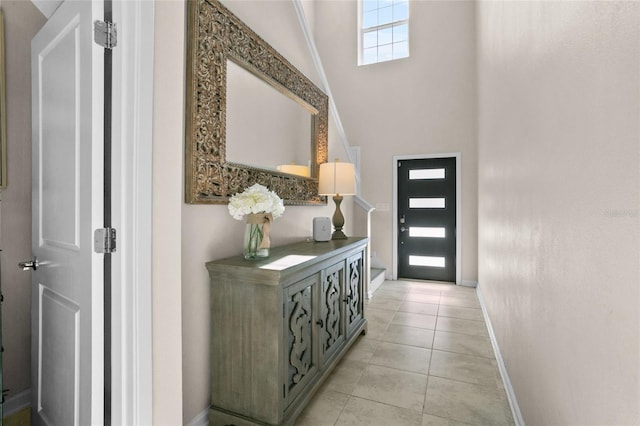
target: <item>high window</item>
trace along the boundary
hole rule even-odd
[[[359,65],[363,65],[408,57],[409,53],[409,0],[360,0],[358,4],[359,8]]]

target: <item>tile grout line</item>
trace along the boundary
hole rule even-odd
[[[340,410],[337,417],[336,418],[335,422],[332,424],[335,426],[338,422],[346,407],[353,396],[349,394],[344,394],[347,395],[347,399],[344,405]]]
[[[353,398],[354,399],[359,399],[383,405],[390,407],[399,409],[412,411],[412,412],[420,414],[425,414],[424,412],[410,408],[398,406],[385,402],[383,402],[372,399],[366,397],[353,395],[349,395],[349,400]],[[341,414],[342,412],[344,410],[341,410]]]
[[[496,385],[494,388],[494,386],[483,383],[479,383],[466,381],[449,377],[442,376],[436,375],[428,375],[431,377],[437,378],[445,380],[450,381],[467,384],[488,389],[493,390],[499,393],[501,391],[500,387]]]
[[[431,343],[430,355],[427,370],[427,381],[425,389],[425,394],[423,400],[423,405],[422,410],[424,416],[425,413],[425,409],[427,405],[427,397],[430,379],[431,375],[431,364],[433,359],[433,355],[435,339],[436,332],[440,309],[440,303],[439,301],[438,306],[436,313],[436,321],[434,326],[432,342]]]

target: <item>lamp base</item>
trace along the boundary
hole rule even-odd
[[[335,240],[346,239],[348,238],[344,233],[342,230],[335,230],[332,234],[332,238],[330,239]]]
[[[347,239],[347,236],[343,233],[342,228],[344,224],[344,217],[341,212],[340,207],[343,197],[337,194],[333,197],[336,207],[332,220],[334,227],[334,231],[332,235],[332,240]]]

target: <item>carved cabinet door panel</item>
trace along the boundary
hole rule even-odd
[[[362,320],[364,316],[364,260],[363,253],[361,252],[352,256],[347,259],[346,291],[346,307],[345,318],[346,322],[347,336],[351,336]]]
[[[311,382],[318,371],[318,356],[317,339],[315,331],[315,325],[318,320],[314,315],[318,284],[320,279],[319,273],[285,288],[285,331],[287,352],[285,356],[285,367],[284,396],[286,401],[285,405],[289,405],[304,388]]]
[[[320,362],[322,366],[334,354],[340,349],[345,342],[346,338],[345,336],[346,332],[344,314],[345,288],[345,261],[323,270],[319,299],[320,303],[320,319],[317,324],[319,327],[319,338]]]

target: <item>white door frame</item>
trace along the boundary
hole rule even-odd
[[[393,205],[392,246],[392,279],[397,281],[398,265],[398,251],[397,247],[398,241],[397,192],[398,178],[398,162],[404,160],[420,159],[443,158],[450,158],[455,157],[456,161],[456,280],[456,284],[461,285],[462,247],[462,201],[461,152],[455,153],[430,154],[418,155],[403,155],[393,156]]]
[[[117,251],[112,256],[112,377],[112,424],[125,425],[152,425],[152,294],[151,290],[152,204],[152,148],[154,3],[143,0],[113,1],[113,19],[119,30],[119,45],[114,49],[113,90],[112,191],[112,222],[118,233]],[[63,0],[31,0],[48,19]]]
[[[113,51],[113,123],[112,158],[112,222],[118,233],[117,251],[112,256],[112,425],[148,425],[152,424],[152,261],[152,136],[153,90],[154,12],[154,2],[143,0],[122,1],[113,0],[113,19],[118,27],[118,45]]]

